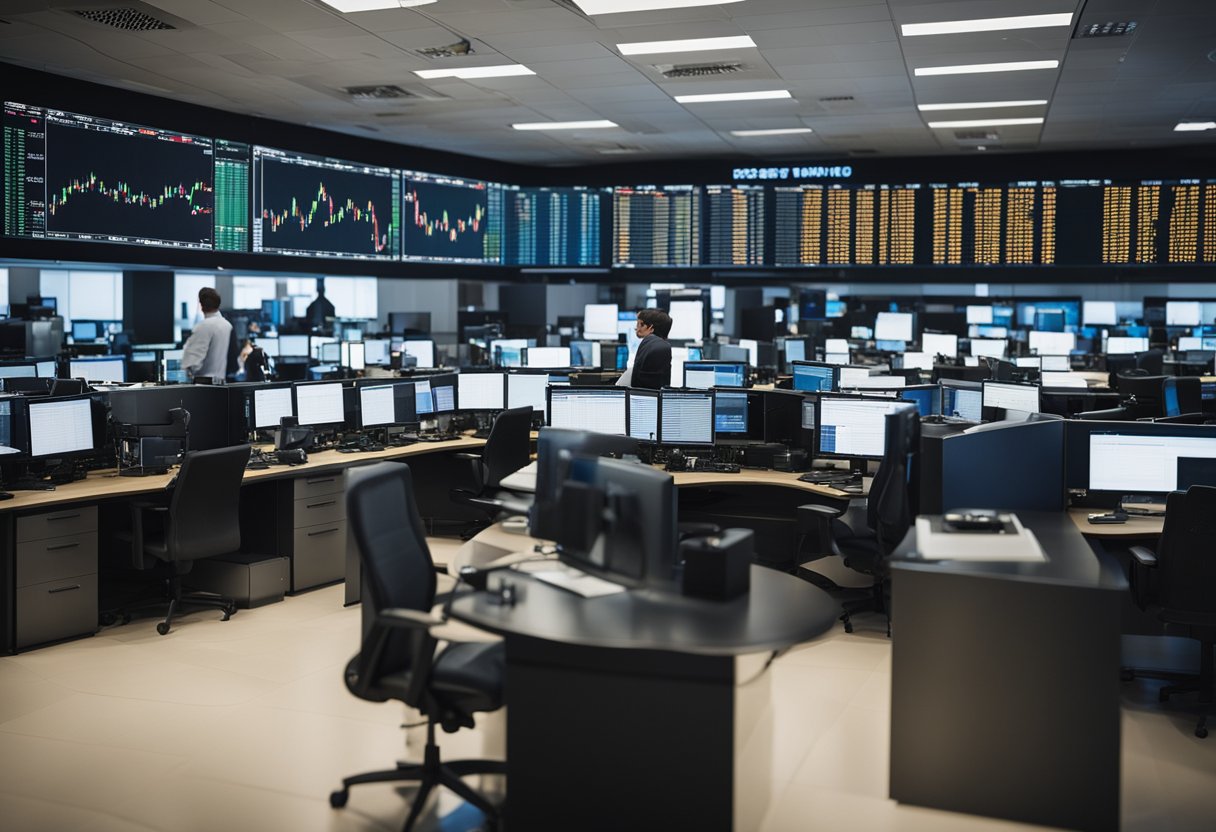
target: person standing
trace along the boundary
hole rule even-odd
[[[208,378],[217,382],[224,382],[228,365],[230,344],[233,336],[233,326],[219,312],[221,297],[214,288],[205,287],[199,290],[199,307],[205,317],[194,328],[183,349],[181,365],[191,379]]]
[[[640,388],[657,389],[671,385],[671,374],[672,354],[670,345],[666,339],[672,327],[672,319],[665,311],[654,308],[646,308],[638,312],[635,333],[641,341],[636,352],[632,369],[631,386]]]

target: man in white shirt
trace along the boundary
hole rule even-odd
[[[181,365],[191,379],[206,377],[221,383],[226,377],[229,349],[233,327],[219,312],[221,297],[214,288],[205,287],[199,290],[199,306],[205,317],[194,328],[184,347]]]

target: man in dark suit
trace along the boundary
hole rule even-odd
[[[654,308],[647,308],[639,311],[637,317],[636,334],[642,340],[636,352],[632,372],[631,387],[658,389],[671,384],[671,369],[672,357],[671,348],[666,338],[672,328],[672,321],[667,312]]]

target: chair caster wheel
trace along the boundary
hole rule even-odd
[[[99,624],[102,626],[109,626],[114,624],[118,621],[118,616],[112,613],[102,613],[99,617]]]
[[[1195,729],[1194,734],[1197,738],[1202,739],[1207,738],[1208,734],[1208,730],[1206,726],[1200,726]]]
[[[342,808],[347,804],[349,793],[347,790],[339,790],[331,793],[329,797],[329,801],[332,808]]]
[[[849,622],[844,622],[844,629],[846,633],[853,633],[854,631],[853,625]]]
[[[235,603],[231,603],[225,608],[225,612],[227,616],[235,615],[238,609]]]
[[[132,615],[124,613],[121,617],[121,623],[124,625],[129,624],[132,620]]]
[[[159,622],[156,626],[157,631],[161,636],[168,634],[170,630],[170,625],[165,622]]]

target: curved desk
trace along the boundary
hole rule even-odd
[[[451,617],[504,636],[507,664],[509,795],[505,808],[509,828],[602,830],[751,829],[759,818],[747,818],[736,788],[736,738],[750,721],[739,717],[737,656],[778,650],[821,634],[831,627],[839,610],[826,593],[789,575],[752,565],[750,594],[726,603],[705,601],[653,590],[635,590],[588,600],[516,572],[496,573],[516,587],[518,599],[514,606],[499,605],[491,593],[467,593],[452,605]],[[748,794],[749,808],[755,809],[758,795]]]

